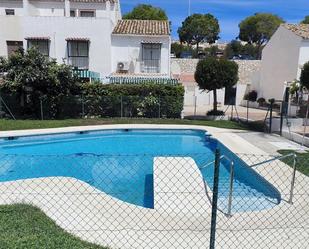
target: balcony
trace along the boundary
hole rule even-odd
[[[160,73],[161,71],[161,61],[158,59],[148,59],[150,60],[145,59],[141,61],[141,72],[144,73]]]
[[[95,72],[87,70],[81,69],[74,69],[73,72],[78,78],[83,79],[87,79],[91,81],[94,80],[98,80],[99,82],[100,78],[100,73]]]
[[[89,57],[68,57],[68,64],[74,67],[74,68],[83,69],[88,69],[89,67]]]

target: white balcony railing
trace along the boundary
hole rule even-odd
[[[89,57],[69,57],[68,60],[68,64],[79,69],[89,69]]]
[[[160,60],[156,60],[150,59],[152,60],[145,60],[145,59],[141,61],[141,72],[144,73],[160,73],[161,69],[161,62]]]

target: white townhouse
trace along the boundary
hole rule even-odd
[[[119,20],[112,33],[112,68],[115,69],[118,75],[124,73],[128,75],[166,77],[170,77],[170,51],[171,43],[169,21],[139,20]]]
[[[264,97],[266,100],[272,98],[279,100],[283,100],[285,90],[287,86],[286,82],[290,82],[300,77],[302,66],[309,61],[309,25],[301,24],[282,24],[274,34],[263,50],[262,57],[261,75],[259,84],[253,86],[258,92],[259,97]]]
[[[26,49],[35,46],[45,55],[56,59],[58,63],[65,63],[81,70],[94,72],[102,78],[113,75],[165,76],[169,77],[169,63],[170,41],[169,23],[165,21],[121,20],[120,0],[0,0],[0,56],[8,56],[19,47]]]

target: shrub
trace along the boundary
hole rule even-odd
[[[257,99],[257,95],[258,95],[256,91],[254,90],[253,90],[249,92],[247,96],[247,100],[252,101],[250,102],[255,102]]]
[[[207,116],[224,116],[225,115],[224,111],[218,110],[214,111],[216,110],[212,110],[207,112]]]
[[[301,72],[300,80],[301,84],[301,86],[307,88],[305,89],[309,90],[309,62],[305,63]]]
[[[257,100],[257,101],[259,104],[260,105],[264,105],[266,102],[265,98],[262,97]]]
[[[43,55],[35,48],[32,48],[25,51],[21,49],[14,53],[7,59],[0,59],[0,71],[2,72],[6,71],[3,82],[0,86],[1,90],[9,94],[15,94],[15,96],[18,100],[18,108],[24,116],[29,116],[40,117],[40,99],[45,98],[49,98],[50,104],[49,115],[54,118],[58,118],[61,111],[61,104],[66,96],[72,94],[78,91],[79,85],[78,79],[74,75],[71,67],[63,64],[59,65],[55,60],[50,59]]]
[[[123,116],[132,117],[160,117],[175,118],[179,118],[183,109],[184,93],[184,88],[180,85],[169,85],[148,83],[146,84],[112,84],[104,85],[100,83],[90,83],[82,85],[82,92],[86,108],[86,114],[92,116],[103,116],[107,117],[114,116],[121,116],[121,110]]]

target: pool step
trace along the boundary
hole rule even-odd
[[[154,159],[154,210],[170,213],[174,212],[177,214],[181,213],[202,214],[209,213],[211,210],[210,202],[205,193],[205,188],[202,175],[195,162],[192,158],[170,158],[158,157]]]

